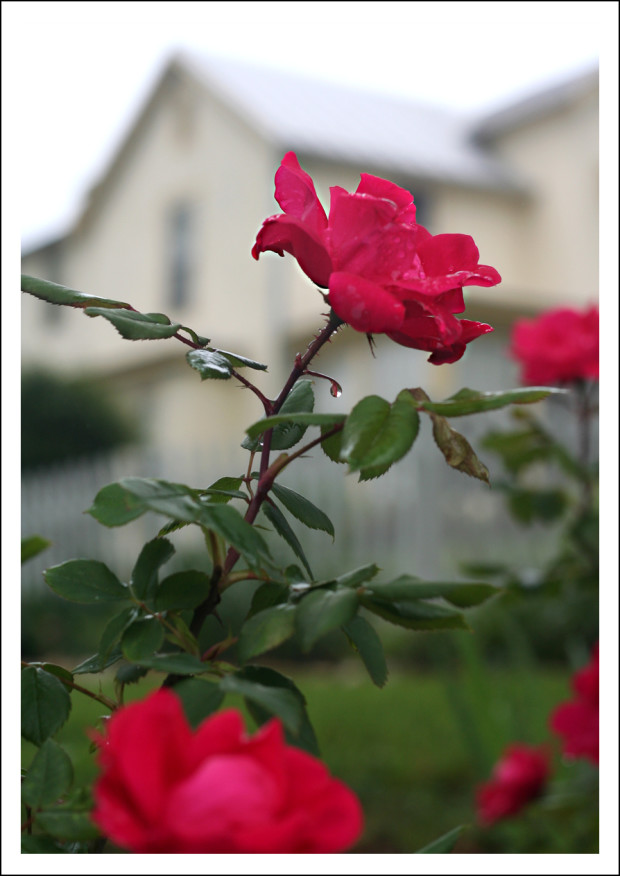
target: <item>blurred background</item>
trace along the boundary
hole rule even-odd
[[[292,259],[264,254],[257,265],[249,253],[262,220],[279,210],[273,198],[273,176],[285,151],[294,150],[327,206],[329,185],[355,189],[361,171],[388,178],[414,193],[418,221],[434,233],[468,233],[504,280],[498,288],[466,288],[467,317],[494,325],[455,365],[431,366],[424,355],[378,337],[374,359],[364,337],[345,328],[315,364],[343,385],[341,398],[332,398],[327,381],[315,382],[318,411],[347,410],[371,392],[392,400],[403,387],[421,386],[437,401],[465,386],[488,392],[518,386],[518,370],[506,353],[513,320],[559,306],[585,307],[598,301],[599,63],[608,4],[492,3],[314,3],[7,4],[4,13],[18,61],[16,121],[24,134],[16,174],[21,219],[22,271],[93,294],[128,301],[140,311],[164,312],[225,348],[269,365],[257,381],[265,395],[276,395],[295,358],[322,325],[323,300]],[[243,429],[263,414],[254,395],[227,382],[201,382],[175,341],[127,343],[108,323],[22,296],[22,535],[42,534],[52,546],[23,567],[23,646],[27,658],[84,656],[103,618],[60,603],[45,591],[41,570],[75,555],[102,559],[121,576],[128,576],[143,540],[154,536],[161,521],[145,517],[118,531],[106,529],[83,513],[101,487],[125,475],[157,476],[203,488],[222,475],[246,474]],[[480,645],[454,644],[442,635],[387,637],[400,691],[373,691],[366,719],[377,767],[359,778],[377,813],[365,851],[411,851],[471,815],[471,790],[521,719],[530,742],[545,736],[545,709],[568,691],[567,653],[579,663],[596,633],[596,610],[567,647],[565,615],[526,612],[505,621],[506,608],[479,612]],[[507,564],[533,572],[556,556],[562,514],[517,519],[507,511],[504,495],[447,468],[425,423],[412,453],[376,482],[358,483],[320,453],[290,469],[284,481],[327,512],[337,528],[334,545],[323,533],[301,534],[320,577],[377,560],[386,573],[462,580],[465,564]],[[371,716],[391,703],[404,746],[408,727],[433,715],[409,767],[401,759],[399,743],[373,736]],[[572,451],[579,440],[572,410],[561,400],[537,409],[542,422]],[[455,423],[475,447],[486,431],[509,426],[509,414],[497,412]],[[322,666],[345,659],[347,644],[326,639],[307,689],[320,684]],[[178,543],[180,562],[200,565],[200,541],[182,533]],[[477,698],[491,709],[486,748],[472,722]],[[511,674],[494,676],[482,690],[481,667],[498,664]],[[495,482],[502,479],[501,459],[480,453]],[[404,707],[419,681],[428,706]],[[543,660],[539,692],[530,687],[533,662]],[[316,699],[316,716],[334,714],[325,693]],[[554,478],[543,466],[530,476],[545,486]],[[343,670],[342,686],[355,691],[359,678]],[[233,600],[228,608],[231,626],[244,610]],[[442,758],[432,754],[434,734],[442,734]],[[346,770],[351,764],[333,748],[332,761]],[[325,725],[326,746],[343,734]],[[453,807],[436,816],[447,796],[458,801]]]

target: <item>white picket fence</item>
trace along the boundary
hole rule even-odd
[[[460,577],[459,561],[511,559],[536,565],[546,553],[549,532],[541,528],[522,530],[508,519],[501,496],[476,480],[448,469],[427,431],[418,438],[414,450],[380,479],[359,484],[356,475],[347,475],[345,465],[334,466],[317,447],[309,460],[301,460],[282,477],[282,483],[302,493],[327,513],[336,527],[336,540],[321,532],[310,531],[292,520],[317,577],[375,562],[388,574],[415,574],[425,578]],[[136,449],[78,461],[29,474],[22,482],[22,537],[38,533],[52,542],[51,547],[23,566],[23,588],[26,595],[44,587],[42,570],[70,558],[81,557],[104,560],[121,578],[127,578],[143,542],[154,536],[165,520],[149,514],[124,527],[106,528],[86,512],[100,488],[126,475],[160,477],[204,487],[204,461]],[[239,474],[237,466],[230,469],[220,457],[212,481],[220,474]],[[282,544],[277,548],[285,563],[297,561]],[[473,440],[476,428],[470,420],[466,434]],[[180,549],[188,535],[179,533]],[[203,476],[192,478],[192,471],[203,471]]]

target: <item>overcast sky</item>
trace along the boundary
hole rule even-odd
[[[232,57],[472,112],[492,109],[523,94],[593,66],[605,51],[617,20],[617,3],[588,3],[351,2],[70,2],[3,2],[3,92],[8,104],[9,138],[18,131],[16,162],[9,175],[17,189],[22,239],[27,245],[65,228],[78,211],[85,194],[99,176],[147,96],[168,57],[178,48]]]

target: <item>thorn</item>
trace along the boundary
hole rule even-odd
[[[366,335],[371,353],[374,359],[375,357],[376,359],[375,351],[374,353],[375,342],[371,333],[367,333]]]

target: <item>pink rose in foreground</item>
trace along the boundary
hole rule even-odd
[[[258,233],[252,254],[256,260],[263,251],[292,254],[308,277],[319,286],[329,289],[328,302],[340,318],[359,332],[384,333],[399,344],[431,352],[429,360],[435,364],[457,361],[463,354],[467,343],[492,329],[489,325],[468,320],[459,320],[453,315],[464,311],[463,287],[467,285],[494,286],[502,280],[495,269],[478,263],[479,254],[472,237],[461,234],[442,234],[434,236],[416,222],[412,194],[391,182],[368,174],[361,174],[361,182],[353,194],[340,187],[332,187],[329,218],[318,198],[311,178],[300,166],[294,152],[287,152],[275,176],[275,197],[284,212],[266,219]]]
[[[476,797],[478,816],[481,823],[487,826],[517,813],[531,801],[540,795],[547,781],[550,772],[547,752],[543,749],[519,744],[513,744],[507,748],[503,756],[495,766],[491,779],[478,787]]]
[[[594,306],[582,312],[568,308],[563,308],[551,310],[534,319],[521,319],[515,323],[512,333],[510,355],[520,363],[522,370],[522,383],[532,385],[548,385],[583,379],[599,379],[599,308]]]
[[[570,758],[585,758],[598,765],[599,761],[599,664],[598,645],[596,645],[590,663],[573,676],[572,684],[575,695],[573,700],[560,705],[553,711],[550,721],[551,729],[563,738],[563,754]]]
[[[344,784],[330,776],[325,766],[317,759],[285,743],[280,722],[274,718],[251,737],[245,734],[240,712],[230,708],[205,720],[194,732],[187,722],[179,699],[171,690],[161,689],[140,702],[126,706],[114,714],[106,725],[105,735],[98,738],[101,773],[94,787],[95,807],[92,817],[103,833],[121,847],[135,853],[333,853],[345,850],[359,838],[362,828],[362,813],[358,799]]]

